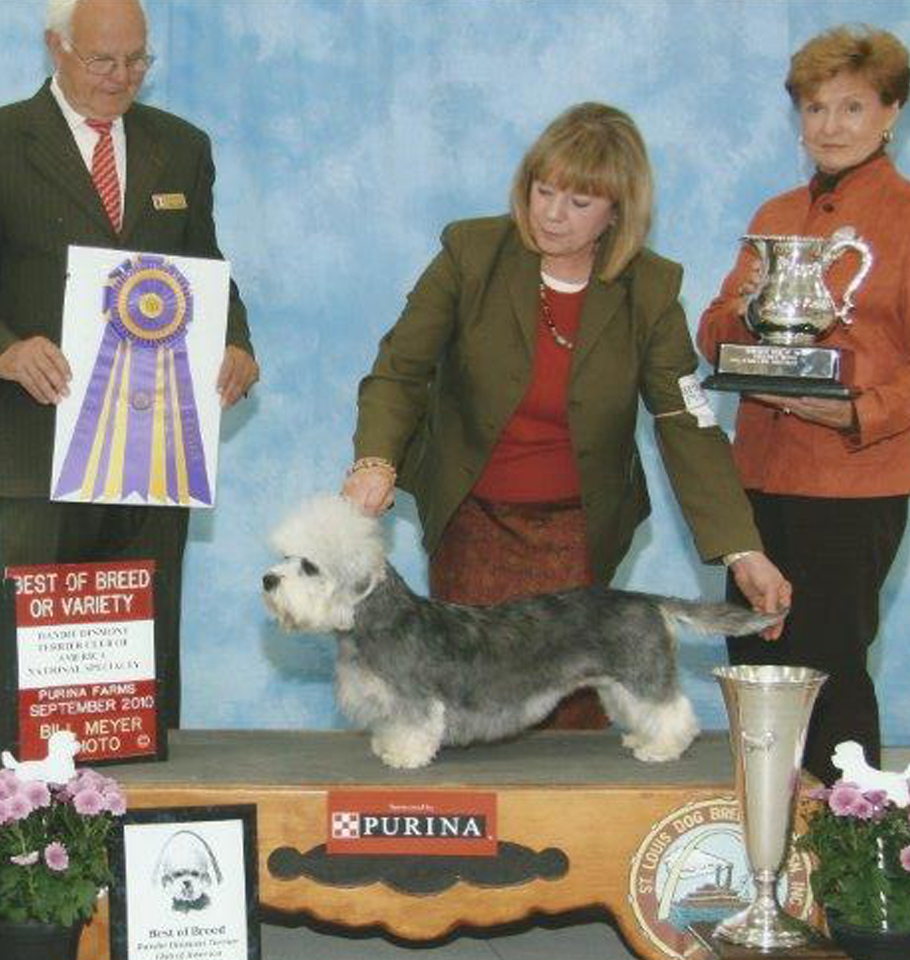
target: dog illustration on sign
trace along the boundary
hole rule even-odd
[[[595,686],[610,717],[627,731],[622,742],[643,762],[677,759],[699,732],[694,711],[678,686],[672,626],[679,621],[701,632],[741,635],[759,631],[779,621],[784,614],[764,615],[725,603],[703,603],[597,586],[516,600],[481,609],[417,597],[387,561],[379,523],[339,496],[312,498],[282,524],[273,536],[274,549],[284,558],[261,578],[265,604],[285,629],[309,633],[334,632],[337,640],[336,693],[339,706],[353,723],[370,731],[372,751],[390,767],[415,768],[430,764],[441,746],[497,740],[520,733],[543,719],[564,696],[583,686]]]
[[[204,910],[210,906],[212,889],[222,883],[222,873],[215,855],[207,841],[196,832],[189,830],[179,830],[170,836],[161,849],[153,874],[153,883],[163,894],[171,909],[179,913],[188,913]]]

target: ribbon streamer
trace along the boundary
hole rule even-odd
[[[124,502],[135,493],[145,500],[189,506],[192,499],[210,506],[212,502],[185,338],[192,319],[193,300],[190,284],[180,271],[163,257],[141,254],[128,259],[110,273],[102,295],[106,328],[55,490],[55,498],[78,492],[82,501]]]

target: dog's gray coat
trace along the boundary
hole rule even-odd
[[[678,688],[672,622],[684,622],[700,632],[743,634],[762,629],[780,619],[721,603],[702,603],[594,586],[477,608],[434,601],[414,594],[384,557],[376,523],[339,498],[321,498],[307,504],[278,531],[275,542],[286,558],[262,577],[266,603],[286,628],[319,632],[334,629],[338,645],[336,677],[338,703],[354,724],[371,730],[373,751],[392,767],[418,767],[430,762],[441,745],[494,740],[514,735],[543,719],[563,696],[582,686],[595,686],[611,719],[630,731],[622,740],[641,760],[666,760],[678,757],[699,731],[690,704]]]

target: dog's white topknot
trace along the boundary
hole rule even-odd
[[[360,581],[382,579],[386,554],[380,523],[342,496],[325,494],[309,498],[275,530],[271,538],[273,549],[283,556],[290,558],[306,558],[331,575],[336,583],[354,584]]]

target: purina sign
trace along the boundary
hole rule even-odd
[[[498,851],[496,831],[496,797],[494,793],[415,791],[329,791],[327,810],[328,817],[326,850],[330,854],[402,854],[466,856],[495,856]]]

